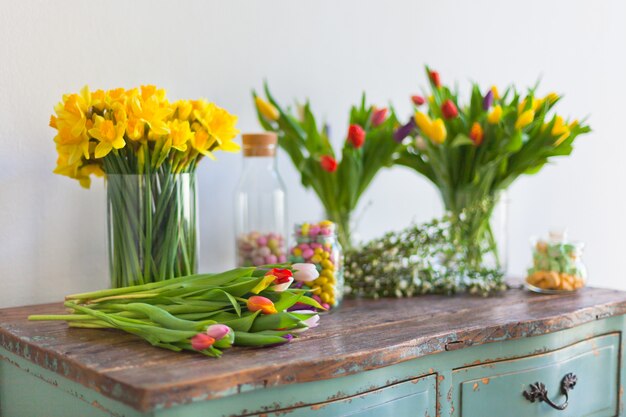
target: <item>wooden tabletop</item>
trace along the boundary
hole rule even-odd
[[[537,295],[521,290],[510,290],[498,296],[486,299],[470,296],[423,296],[409,299],[349,300],[336,312],[323,316],[319,326],[286,345],[267,349],[234,348],[227,351],[220,360],[192,353],[176,353],[153,347],[133,336],[118,331],[68,328],[63,322],[27,322],[28,314],[56,314],[64,311],[61,303],[0,309],[0,347],[142,411],[190,402],[194,398],[216,398],[251,389],[332,378],[390,365],[429,354],[491,342],[550,333],[609,316],[626,314],[626,292],[604,289],[586,288],[577,293],[565,295]]]

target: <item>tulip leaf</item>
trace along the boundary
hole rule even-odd
[[[257,318],[254,322],[250,330],[250,331],[255,332],[266,330],[277,329],[290,329],[296,327],[301,320],[297,317],[289,313],[285,312],[281,312],[275,314],[263,315]]]
[[[275,335],[268,335],[260,333],[251,333],[240,331],[235,331],[235,339],[234,344],[240,346],[266,346],[280,344],[288,342],[285,338]]]
[[[456,136],[451,142],[449,146],[452,147],[457,147],[465,145],[474,145],[474,143],[467,135],[460,133],[456,135]]]
[[[249,314],[244,315],[243,317],[231,320],[227,320],[222,322],[224,324],[230,327],[234,330],[239,331],[249,331],[255,320],[260,313],[260,311],[256,311],[256,312]]]

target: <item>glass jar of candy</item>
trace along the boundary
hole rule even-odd
[[[533,265],[529,268],[526,283],[527,287],[535,292],[548,293],[575,291],[585,286],[587,281],[587,270],[582,259],[584,244],[580,242],[568,241],[564,233],[550,232],[548,239],[532,239]]]
[[[286,262],[286,235],[287,231],[286,210],[286,193],[284,185],[276,167],[276,160],[277,136],[273,132],[254,134],[243,134],[242,138],[244,159],[242,175],[236,193],[236,234],[237,266],[246,266],[282,263]]]
[[[296,287],[309,290],[309,295],[327,309],[333,309],[338,307],[343,300],[344,285],[343,252],[336,233],[336,225],[332,222],[326,220],[315,224],[304,223],[295,226],[294,231],[295,245],[291,248],[289,259],[291,263],[309,263],[314,264],[319,274],[314,280],[302,282],[298,280],[298,274],[296,274]]]

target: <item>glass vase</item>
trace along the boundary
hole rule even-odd
[[[198,233],[196,187],[196,173],[171,173],[157,172],[148,174],[112,174],[107,176],[109,270],[112,287],[123,287],[160,281],[176,277],[197,273]]]
[[[451,221],[451,238],[457,248],[456,259],[464,263],[466,267],[474,271],[495,270],[505,274],[508,266],[508,209],[509,201],[506,192],[500,192],[495,195],[473,201],[467,201],[467,205],[461,204],[448,210]]]

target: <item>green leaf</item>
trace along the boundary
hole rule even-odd
[[[455,138],[451,141],[449,146],[453,148],[465,145],[474,145],[474,143],[467,135],[460,133],[458,134],[457,134]]]

